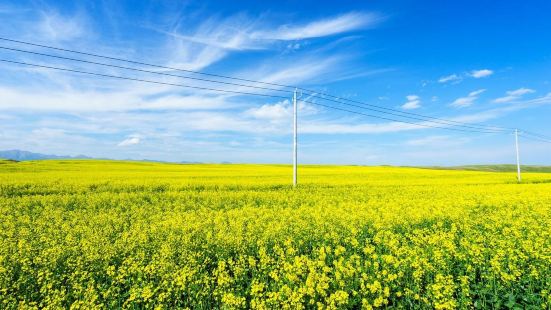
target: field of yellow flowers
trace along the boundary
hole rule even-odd
[[[300,166],[300,186],[294,190],[290,185],[291,167],[282,165],[191,165],[83,160],[61,161],[0,162],[0,308],[107,308],[210,309],[214,308],[295,309],[329,308],[333,309],[410,308],[424,309],[529,308],[550,309],[551,302],[551,173],[526,173],[522,184],[517,184],[513,173],[434,170],[409,168],[343,166]]]

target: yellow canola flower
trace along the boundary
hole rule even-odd
[[[500,173],[383,167],[337,166],[300,166],[301,184],[295,189],[288,185],[290,167],[283,165],[190,165],[84,160],[74,161],[0,162],[0,309],[96,309],[126,308],[183,309],[272,309],[421,308],[453,309],[492,308],[548,308],[551,304],[551,177],[545,173],[525,173],[523,184],[517,184],[512,173]]]

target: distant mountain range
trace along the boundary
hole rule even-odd
[[[20,161],[32,160],[55,159],[90,159],[92,158],[84,155],[70,156],[50,155],[46,154],[36,153],[20,150],[7,150],[5,151],[0,151],[0,158],[13,160]]]
[[[53,155],[38,153],[31,152],[22,150],[7,150],[3,151],[0,151],[0,159],[5,159],[19,161],[39,160],[54,159],[109,159],[107,158],[97,158],[91,157],[84,155],[70,156],[66,155]],[[167,161],[143,159],[138,161],[154,162],[158,162],[162,163]],[[197,164],[201,162],[182,161],[178,163],[193,164]],[[126,160],[133,161],[137,160],[128,159]],[[222,163],[228,163],[227,161]]]

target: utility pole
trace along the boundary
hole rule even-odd
[[[295,88],[293,95],[293,186],[296,187],[297,185],[297,89]]]
[[[518,129],[515,129],[515,139],[516,151],[517,169],[517,179],[520,184],[521,181],[521,174],[520,161],[519,152],[518,133]]]

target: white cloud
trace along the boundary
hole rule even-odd
[[[468,73],[464,73],[460,75],[455,73],[453,74],[441,77],[438,81],[440,83],[449,83],[447,82],[457,83],[461,82],[464,78],[470,77],[475,78],[480,78],[489,76],[493,74],[493,71],[488,69],[483,69],[479,70],[474,70]]]
[[[416,95],[409,95],[405,97],[409,100],[401,106],[403,110],[404,109],[407,110],[416,109],[421,107],[420,102],[421,104],[420,97]]]
[[[14,88],[0,87],[0,109],[18,109],[23,108],[28,110],[43,111],[73,112],[78,111],[113,111],[154,110],[172,109],[177,110],[195,110],[226,109],[236,106],[229,99],[223,96],[213,96],[206,94],[177,94],[165,95],[171,88],[163,88],[155,89],[143,84],[116,84],[120,89],[112,91],[86,90],[71,90],[47,89],[35,88],[32,92],[25,88],[20,89]]]
[[[444,83],[458,81],[462,80],[462,78],[456,74],[452,74],[447,76],[442,77],[437,81],[440,83]]]
[[[344,15],[328,18],[297,26],[293,25],[273,26],[264,19],[253,20],[242,14],[235,15],[224,19],[216,18],[210,18],[200,22],[198,27],[190,28],[188,24],[180,24],[169,31],[158,30],[169,35],[171,39],[166,47],[170,51],[168,66],[181,68],[189,70],[200,70],[220,61],[233,52],[238,51],[263,50],[273,48],[282,48],[278,41],[287,41],[286,50],[302,48],[306,43],[296,41],[303,39],[328,36],[365,28],[373,25],[384,18],[373,13],[361,13],[353,12]],[[319,77],[319,68],[331,66],[335,72],[337,63],[352,57],[348,55],[341,55],[333,53],[329,56],[325,54],[329,49],[330,44],[308,53],[299,60],[289,60],[278,66],[272,58],[265,69],[260,64],[247,71],[262,71],[259,76],[251,76],[247,74],[252,72],[235,72],[231,75],[242,76],[271,83],[275,79],[286,80],[279,82],[297,81],[296,76],[304,76],[311,72]],[[332,74],[333,80],[353,78],[385,72],[390,69],[377,69],[367,70],[360,68],[352,72],[344,72],[344,68],[340,66],[341,74]],[[286,75],[283,79],[279,76]],[[292,62],[293,66],[287,65]]]
[[[240,76],[246,76],[252,79],[268,83],[289,84],[293,84],[308,80],[311,82],[315,79],[321,78],[326,79],[329,71],[334,71],[337,65],[343,59],[339,56],[320,57],[319,55],[309,55],[305,57],[296,59],[292,64],[280,64],[272,60],[265,63],[254,68],[247,68],[247,71],[243,71],[238,74]]]
[[[405,144],[411,146],[419,146],[426,147],[424,146],[435,147],[450,146],[454,145],[463,144],[469,141],[465,138],[452,137],[445,135],[438,135],[436,136],[429,136],[417,139],[408,140]]]
[[[260,24],[256,21],[252,20],[241,14],[233,16],[223,20],[212,18],[206,20],[194,31],[179,26],[173,31],[164,33],[183,40],[225,50],[261,50],[278,41],[293,41],[312,38],[319,38],[348,32],[374,26],[385,18],[375,13],[352,12],[338,16],[311,22],[304,25],[283,25],[276,27],[266,24]],[[301,48],[299,43],[295,42],[288,46],[294,49]],[[185,31],[180,31],[181,27]]]
[[[469,93],[468,96],[459,98],[454,101],[451,105],[457,107],[467,107],[471,105],[478,99],[478,95],[479,95],[486,91],[485,89],[481,89]]]
[[[416,130],[424,128],[424,127],[411,124],[396,122],[381,123],[375,124],[368,123],[356,124],[344,123],[328,122],[316,121],[314,122],[304,122],[300,125],[299,129],[301,133],[320,134],[360,134],[383,133],[395,132],[411,130]]]
[[[238,14],[225,19],[209,18],[200,23],[198,27],[190,29],[189,25],[178,25],[173,31],[167,32],[163,32],[176,38],[194,43],[224,50],[255,50],[264,49],[265,45],[252,39],[251,34],[256,25],[254,21],[241,14]]]
[[[509,95],[516,96],[521,96],[527,94],[533,93],[536,91],[531,89],[525,88],[521,88],[513,91],[507,91],[508,96]]]
[[[365,28],[376,24],[383,20],[383,17],[377,14],[371,13],[362,13],[352,12],[346,14],[313,22],[303,25],[284,25],[279,27],[275,30],[254,32],[251,36],[253,39],[270,40],[282,40],[284,41],[323,37]]]
[[[466,107],[472,105],[476,99],[476,97],[463,97],[456,99],[452,104],[452,106],[461,107]]]
[[[290,117],[292,108],[288,100],[283,100],[285,101],[279,103],[273,104],[265,104],[258,108],[253,108],[246,111],[245,114],[253,117],[257,119],[262,119],[274,121],[277,121],[288,118]]]
[[[481,89],[479,90],[475,90],[477,91],[470,92],[468,96],[471,97],[475,97],[481,94],[487,90],[485,89]]]
[[[251,108],[244,112],[244,115],[259,120],[264,121],[268,121],[272,123],[287,123],[291,122],[293,111],[292,112],[293,107],[289,100],[285,100],[274,104],[265,104],[257,108]],[[311,105],[301,101],[298,101],[298,113],[301,117],[316,114],[317,110]],[[305,98],[306,101],[310,98]]]
[[[507,96],[502,97],[494,99],[493,102],[498,103],[504,103],[513,101],[518,99],[527,94],[533,93],[536,91],[531,89],[525,88],[519,88],[519,89],[506,92]]]
[[[42,12],[42,18],[37,27],[37,32],[46,39],[52,41],[68,41],[76,39],[85,35],[86,33],[86,27],[85,22],[82,16],[74,15],[76,16],[63,16],[56,12]]]
[[[483,69],[479,70],[474,70],[470,72],[470,76],[476,78],[481,78],[489,76],[493,74],[493,71],[488,69]]]
[[[138,144],[142,141],[141,140],[139,137],[135,136],[131,137],[130,137],[122,141],[117,145],[121,147],[122,147],[134,145]]]

